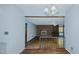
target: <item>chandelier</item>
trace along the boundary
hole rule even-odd
[[[58,11],[55,5],[52,4],[50,5],[44,9],[44,13],[49,16],[55,15]]]

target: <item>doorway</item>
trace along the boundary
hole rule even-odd
[[[51,16],[27,16],[27,21],[28,21],[33,24],[35,24],[36,28],[36,31],[33,32],[37,32],[36,33],[35,37],[34,37],[27,42],[27,38],[25,43],[27,43],[26,47],[27,45],[27,49],[31,49],[44,48],[64,48],[64,44],[63,46],[64,42],[64,29],[63,31],[64,27],[63,21],[65,21],[63,19],[65,18],[62,16],[58,17],[60,16],[49,17]],[[26,27],[26,38],[27,36],[27,23],[25,27]],[[32,29],[31,26],[30,28]],[[34,36],[33,34],[32,36]],[[40,20],[42,21],[39,21]],[[55,23],[57,24],[54,24]],[[31,36],[31,33],[30,34]]]

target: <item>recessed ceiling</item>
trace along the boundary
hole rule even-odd
[[[24,13],[25,16],[46,16],[46,14],[44,12],[44,8],[48,7],[50,5],[48,4],[21,4],[17,5],[19,8],[21,8],[21,9]],[[65,16],[66,12],[68,12],[69,8],[73,5],[71,4],[54,4],[57,8],[58,9],[58,13],[53,16]]]
[[[64,24],[64,18],[26,18],[26,22],[27,21],[36,25],[55,25],[53,24],[57,25],[55,24],[62,25]]]

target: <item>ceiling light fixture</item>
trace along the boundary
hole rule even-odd
[[[57,13],[58,11],[55,5],[52,4],[50,5],[44,9],[44,13],[49,16],[51,16]]]

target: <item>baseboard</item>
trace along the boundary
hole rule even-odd
[[[21,54],[25,48],[24,48],[20,50],[19,54]]]
[[[68,52],[70,55],[70,52],[65,48]]]

